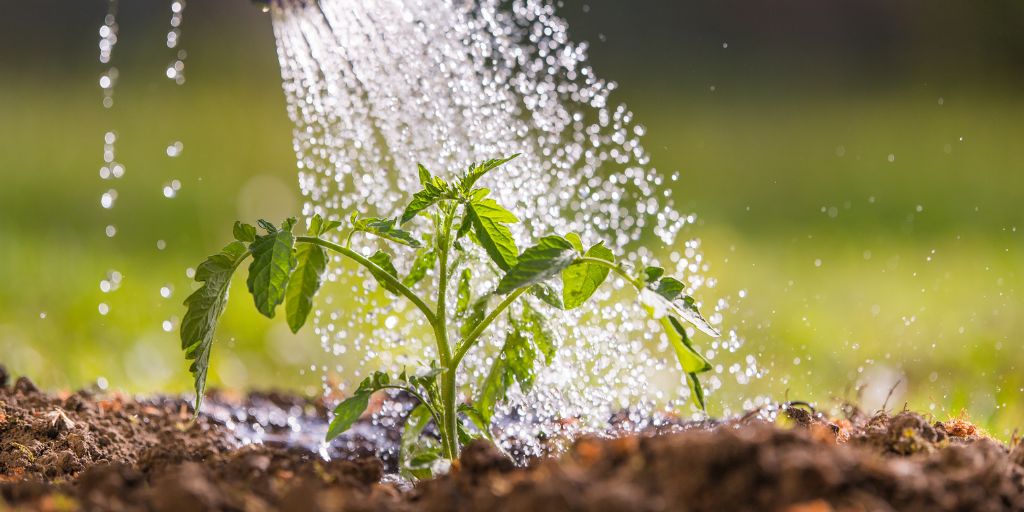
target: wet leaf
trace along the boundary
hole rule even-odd
[[[464,194],[468,194],[477,181],[483,176],[492,170],[518,157],[519,153],[503,159],[491,159],[470,168],[464,176],[459,181],[459,187]]]
[[[330,441],[348,430],[359,418],[368,406],[373,390],[366,390],[364,391],[358,391],[348,398],[340,403],[334,410],[334,417],[331,422],[325,440]]]
[[[670,277],[664,277],[657,283],[657,287],[655,289],[656,293],[671,301],[679,297],[685,289],[685,285],[677,279]]]
[[[331,441],[349,429],[359,418],[368,406],[371,395],[389,384],[390,380],[386,374],[378,371],[362,381],[354,393],[348,398],[340,403],[334,410],[334,417],[331,422],[326,437],[326,441]]]
[[[688,373],[701,373],[711,370],[712,366],[708,360],[695,350],[682,324],[675,318],[671,316],[664,316],[660,321],[675,352],[683,370]]]
[[[465,268],[461,273],[457,289],[455,314],[457,317],[461,317],[465,314],[469,307],[471,299],[471,272],[469,268]]]
[[[289,326],[293,333],[297,333],[305,323],[312,308],[314,298],[321,286],[328,262],[328,256],[325,248],[312,244],[301,244],[296,250],[296,256],[297,264],[288,283],[285,294],[286,300],[286,316]]]
[[[526,301],[522,301],[523,306],[522,319],[518,327],[523,330],[529,333],[536,348],[543,355],[546,364],[551,364],[558,345],[554,331],[550,329],[545,316],[534,308]]]
[[[520,255],[516,264],[508,270],[499,282],[496,293],[507,294],[519,288],[542,282],[557,274],[573,263],[577,256],[572,244],[560,236],[551,236],[542,237],[537,244],[527,249]]]
[[[425,186],[433,180],[433,177],[429,170],[428,170],[421,164],[417,164],[418,177],[420,182],[421,186]]]
[[[578,253],[583,254],[585,249],[581,237],[577,233],[572,232],[565,234],[565,239],[571,243]]]
[[[539,283],[532,286],[529,293],[539,299],[546,304],[557,309],[566,309],[562,300],[562,294],[559,288],[560,283],[556,282],[549,282]]]
[[[409,273],[402,281],[405,286],[411,287],[423,280],[429,272],[436,265],[437,259],[437,255],[432,247],[423,247],[417,253]]]
[[[519,222],[516,217],[491,199],[483,199],[468,204],[466,208],[476,236],[476,242],[483,247],[489,256],[502,270],[507,271],[517,262],[518,250],[511,232],[507,224]]]
[[[489,423],[480,412],[475,405],[468,404],[460,404],[458,410],[465,415],[476,428],[482,436],[492,441],[493,443],[494,439],[489,429]]]
[[[268,234],[256,237],[249,247],[253,257],[247,281],[248,290],[252,294],[258,312],[269,318],[274,318],[276,307],[284,301],[286,287],[290,276],[297,263],[293,249],[294,239],[291,230],[295,223],[295,218],[290,218],[283,223],[281,229],[268,229]],[[266,229],[269,223],[260,220],[261,225]]]
[[[218,321],[226,306],[231,278],[236,268],[249,253],[244,244],[237,241],[225,246],[220,253],[210,256],[196,268],[195,280],[204,284],[183,301],[187,309],[180,327],[181,346],[185,353],[186,360],[191,360],[190,371],[193,377],[196,394],[195,409],[197,415],[204,395],[214,334]]]
[[[640,291],[640,300],[655,319],[659,320],[666,315],[672,315],[682,319],[692,324],[699,330],[712,337],[719,337],[720,333],[701,315],[692,297],[685,296],[672,300],[668,299],[649,286]]]
[[[644,278],[645,282],[649,284],[657,281],[664,275],[665,271],[662,267],[649,266],[644,269]]]
[[[392,277],[397,278],[397,271],[392,262],[390,255],[379,250],[367,259],[375,264]],[[370,270],[371,273],[380,285],[386,290],[396,295],[400,295],[399,288],[387,281],[382,275],[380,271]]]
[[[701,383],[696,373],[687,373],[687,380],[690,388],[692,400],[702,411],[706,411],[705,396]]]
[[[601,285],[608,276],[610,269],[601,265],[587,262],[578,262],[571,265],[562,271],[563,292],[562,296],[565,309],[573,309],[585,303]],[[610,262],[615,262],[614,254],[601,243],[592,246],[584,255]]]
[[[513,322],[513,329],[507,334],[505,342],[481,388],[480,395],[475,404],[485,424],[489,425],[493,417],[494,410],[497,404],[506,399],[508,389],[517,381],[523,391],[527,392],[531,389],[535,376],[535,364],[537,356],[537,350],[530,340],[521,322]]]
[[[444,199],[458,199],[458,197],[451,189],[447,182],[438,177],[431,177],[425,182],[421,181],[430,173],[423,174],[423,168],[420,174],[421,182],[424,188],[415,194],[401,216],[401,224],[405,224],[421,212],[429,208],[438,202]]]
[[[410,233],[398,227],[396,218],[380,218],[372,217],[358,218],[354,217],[351,221],[352,227],[357,231],[366,232],[393,242],[415,248],[419,248],[422,244]]]
[[[485,317],[487,312],[488,296],[483,296],[472,302],[467,311],[460,327],[460,334],[463,338],[470,334],[473,330]]]
[[[440,445],[436,440],[421,436],[433,417],[428,407],[420,403],[409,414],[403,427],[399,450],[399,464],[400,474],[406,478],[413,479],[426,479],[433,476],[431,470],[432,464],[442,456]]]

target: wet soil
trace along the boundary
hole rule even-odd
[[[579,510],[612,511],[714,511],[733,510],[800,512],[853,511],[1024,511],[1024,449],[990,439],[964,418],[939,423],[912,412],[865,414],[850,407],[842,419],[829,418],[792,403],[772,422],[761,410],[731,421],[669,424],[640,435],[577,439],[564,454],[536,460],[520,469],[492,446],[482,442],[469,445],[449,475],[413,485],[385,475],[392,466],[397,428],[357,426],[355,433],[325,449],[330,461],[295,438],[294,418],[326,418],[324,406],[287,395],[256,394],[234,401],[222,396],[211,396],[209,410],[192,423],[190,407],[180,398],[137,399],[114,393],[43,394],[26,378],[11,383],[0,368],[0,510],[224,511],[323,510],[439,511],[456,510],[516,511]],[[237,434],[241,427],[262,431],[263,444],[242,444]]]

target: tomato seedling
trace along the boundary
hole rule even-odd
[[[558,348],[540,302],[561,310],[582,307],[613,271],[636,289],[642,305],[663,327],[689,383],[694,404],[704,409],[704,395],[698,375],[711,369],[709,362],[693,347],[682,322],[687,322],[710,336],[720,335],[702,316],[680,280],[667,276],[661,267],[646,267],[636,274],[627,269],[601,241],[586,248],[577,234],[543,236],[536,244],[520,252],[509,227],[519,219],[489,196],[489,189],[475,186],[480,178],[516,156],[473,164],[464,174],[451,183],[418,166],[421,186],[398,218],[376,218],[353,215],[346,223],[313,215],[304,236],[294,236],[295,218],[285,220],[279,227],[260,219],[261,234],[256,227],[236,221],[233,232],[235,240],[196,267],[195,280],[203,284],[184,301],[188,308],[180,328],[182,346],[195,382],[197,414],[204,394],[216,323],[226,307],[231,276],[249,258],[247,285],[258,311],[271,319],[282,302],[291,331],[298,332],[306,322],[329,265],[328,250],[360,264],[388,292],[411,302],[431,327],[440,359],[423,363],[429,370],[413,376],[404,371],[395,377],[379,370],[361,382],[355,391],[335,408],[326,439],[333,439],[351,427],[366,410],[372,393],[384,389],[399,389],[415,397],[419,402],[406,421],[400,456],[403,473],[413,477],[428,476],[436,459],[457,459],[461,446],[475,435],[488,437],[495,409],[515,383],[528,392],[539,364],[550,364]],[[502,347],[471,402],[458,402],[457,376],[466,354],[476,346],[494,321],[507,314],[509,329]],[[498,271],[490,293],[473,297],[473,268],[451,264],[452,251],[466,253],[465,240],[481,247]],[[409,275],[399,276],[389,253],[379,250],[367,258],[349,247],[349,242],[356,233],[368,233],[394,249],[417,250]],[[438,284],[431,304],[411,289],[434,269]],[[418,215],[428,218],[434,230],[420,238],[402,228]],[[421,436],[432,419],[440,440]],[[330,241],[326,235],[341,230],[343,244]],[[457,286],[454,304],[448,305],[449,289],[453,282]],[[475,426],[476,435],[467,426],[467,421]]]

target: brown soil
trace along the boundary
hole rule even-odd
[[[384,475],[393,462],[396,428],[384,429],[372,439],[352,438],[333,447],[331,462],[310,451],[277,443],[241,447],[226,424],[257,422],[265,429],[289,429],[281,418],[291,415],[324,419],[324,407],[285,395],[254,395],[232,405],[222,397],[211,397],[211,413],[191,424],[191,412],[183,400],[170,398],[139,399],[84,391],[64,396],[42,393],[24,377],[11,385],[0,367],[0,510],[114,510],[118,511],[427,510],[545,511],[550,510],[654,511],[712,511],[735,510],[796,512],[917,510],[1024,511],[1024,447],[1010,447],[986,437],[964,417],[934,423],[915,413],[865,415],[851,409],[844,420],[831,420],[804,407],[786,407],[783,421],[768,424],[760,413],[728,422],[676,425],[650,435],[579,439],[564,455],[536,461],[527,468],[517,468],[488,443],[472,444],[449,475],[413,486]],[[384,449],[384,460],[370,454]]]

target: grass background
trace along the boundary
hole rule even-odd
[[[564,5],[575,38],[593,41],[592,56],[599,73],[622,84],[616,98],[627,102],[649,130],[645,142],[659,170],[681,173],[676,196],[701,219],[690,233],[700,237],[718,287],[704,299],[746,292],[725,322],[738,330],[768,376],[742,386],[724,368],[712,412],[738,407],[755,394],[815,400],[849,397],[864,382],[863,402],[877,406],[895,383],[900,382],[891,405],[930,410],[940,419],[963,410],[1003,438],[1024,421],[1024,355],[1018,350],[1024,301],[1021,296],[1024,240],[1024,58],[1024,16],[1013,2],[924,6],[903,2],[824,6],[813,2],[715,3],[645,1]],[[122,4],[121,37],[113,58],[121,74],[111,111],[101,108],[95,45],[106,2],[77,2],[71,7],[48,0],[10,5],[1,23],[0,111],[0,362],[52,389],[88,385],[101,376],[113,387],[139,392],[188,390],[191,384],[173,333],[160,324],[184,313],[180,304],[190,289],[184,268],[221,246],[235,217],[279,217],[301,204],[269,20],[243,1],[190,3],[185,12],[186,85],[177,87],[162,75],[173,54],[162,44],[170,15],[166,2],[142,1]],[[283,322],[262,321],[250,308],[234,307],[227,312],[211,375],[214,383],[234,388],[284,386],[316,393],[320,378],[308,367],[328,362],[314,339],[290,334]],[[99,179],[104,132],[117,131],[116,157],[128,171],[118,182]],[[103,294],[98,283],[115,268],[125,276],[119,291]],[[114,209],[102,210],[98,197],[113,185],[120,191]],[[163,198],[161,188],[175,178],[183,183],[176,199]],[[164,148],[178,139],[185,145],[181,157],[167,158]],[[114,239],[103,235],[108,223],[119,229]],[[174,288],[170,298],[160,297],[162,286]],[[98,304],[109,304],[110,314],[99,315]]]

